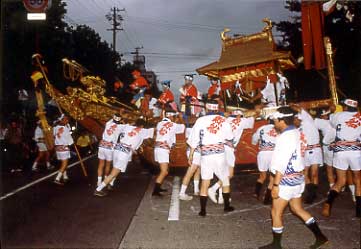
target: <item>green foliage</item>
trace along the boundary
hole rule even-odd
[[[26,89],[34,89],[30,77],[33,69],[31,63],[31,57],[34,53],[38,53],[42,54],[49,72],[49,79],[58,89],[63,90],[72,83],[66,82],[63,76],[62,62],[62,58],[66,57],[83,65],[95,75],[99,76],[106,80],[107,94],[113,94],[113,84],[117,77],[127,84],[132,80],[131,72],[134,68],[133,64],[128,63],[120,68],[120,55],[112,50],[107,42],[102,40],[100,36],[91,28],[85,25],[80,25],[76,27],[69,26],[64,20],[66,13],[66,1],[56,0],[52,0],[52,4],[51,8],[47,10],[47,21],[30,21],[26,20],[26,10],[21,1],[8,1],[3,3],[5,16],[3,26],[4,33],[3,46],[3,59],[4,65],[2,79],[4,92],[7,92],[5,102],[12,106],[16,105],[16,90],[23,86]]]

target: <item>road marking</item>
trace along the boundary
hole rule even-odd
[[[53,176],[57,174],[59,172],[57,171],[54,172],[48,175],[38,179],[26,185],[4,195],[0,197],[0,201],[1,200],[5,199],[15,194],[32,186]],[[68,168],[71,168],[81,163],[78,161],[76,162],[69,165],[68,164]],[[83,162],[95,156],[95,154],[92,155],[87,157],[86,157],[82,159]]]
[[[169,210],[168,221],[178,221],[179,219],[179,211],[180,213],[179,204],[179,199],[180,183],[180,177],[176,176],[173,181],[172,193],[171,197],[171,201]]]

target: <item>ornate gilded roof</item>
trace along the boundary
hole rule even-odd
[[[231,30],[226,29],[221,33],[222,47],[222,51],[219,59],[216,61],[197,69],[197,73],[217,77],[224,76],[224,72],[233,69],[237,72],[244,71],[240,68],[248,68],[269,62],[275,62],[283,69],[293,68],[295,66],[290,52],[276,51],[276,48],[271,31],[272,25],[269,19],[262,20],[267,23],[267,25],[262,32],[245,36],[231,38],[225,34]],[[263,69],[262,66],[257,69]]]

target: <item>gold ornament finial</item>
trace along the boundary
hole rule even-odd
[[[231,38],[225,34],[231,31],[229,28],[224,28],[224,29],[221,33],[221,37],[222,41],[226,41],[227,40]]]
[[[263,18],[262,20],[265,24],[266,22],[266,25],[263,29],[264,32],[271,30],[273,26],[272,23],[272,21],[268,18]]]

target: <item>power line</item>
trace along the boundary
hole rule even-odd
[[[98,13],[95,12],[91,9],[93,8],[88,7],[88,4],[83,4],[82,1],[72,1],[77,4],[78,4],[78,5],[82,10],[86,9],[86,11],[94,15],[91,16],[93,17],[99,17]]]
[[[137,31],[136,33],[134,26],[130,24],[132,23],[130,22],[126,21],[128,22],[124,22],[126,23],[126,26],[129,22],[129,26],[132,26],[130,27],[129,28],[130,34],[133,38],[133,33],[134,35],[134,37],[137,44],[138,42],[138,45],[142,45],[141,44],[140,40],[141,41],[137,35]],[[127,10],[125,10],[125,13],[124,11],[127,20],[129,19],[129,16]]]
[[[217,56],[212,56],[204,54],[195,54],[179,53],[168,53],[152,52],[143,52],[143,54],[150,55],[162,55],[179,56],[188,56],[201,57],[205,57],[212,58],[210,57],[217,58],[219,57]]]
[[[125,29],[124,32],[126,38],[132,46],[132,47],[136,47],[136,43],[130,38],[127,31]]]
[[[192,57],[208,59],[216,59],[220,57],[218,56],[212,56],[204,54],[195,54],[177,53],[167,53],[149,52],[145,52],[141,53],[148,56],[147,57],[167,58],[174,59],[180,59],[185,58],[183,59],[188,59],[183,57],[191,57]],[[132,52],[126,52],[123,54],[132,54]],[[178,58],[181,57],[182,57],[182,58]]]
[[[146,21],[153,20],[153,22],[162,23],[170,25],[182,26],[187,27],[208,28],[206,29],[217,29],[215,30],[222,29],[225,27],[237,29],[241,28],[238,26],[240,25],[224,25],[220,26],[204,24],[195,23],[185,22],[171,22],[168,20],[157,18],[142,17],[136,16],[128,15],[129,18],[134,19],[142,19]]]
[[[101,9],[105,12],[109,9],[107,8],[108,7],[104,8],[104,5],[99,5],[97,2],[97,0],[92,0],[91,2],[94,4],[97,9]],[[103,0],[102,2],[104,3]]]

